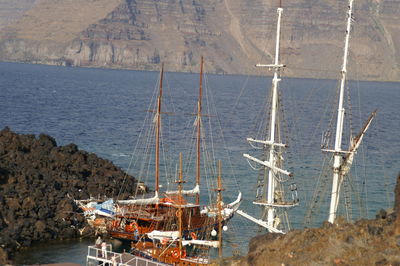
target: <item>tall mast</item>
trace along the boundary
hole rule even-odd
[[[200,74],[199,91],[197,119],[197,151],[196,172],[196,185],[199,186],[200,184],[200,173],[201,153],[201,122],[202,102],[202,91],[203,71],[203,55],[201,58]],[[196,204],[199,204],[200,198],[199,199],[199,194],[196,194]]]
[[[280,80],[278,76],[279,69],[274,67],[274,74],[272,82],[272,103],[271,112],[270,135],[270,140],[269,140],[272,144],[270,148],[269,160],[270,166],[276,166],[276,161],[277,159],[274,152],[274,145],[273,145],[276,141],[275,135],[276,127],[276,120],[277,116],[276,112],[278,101],[278,94],[277,90]],[[275,60],[274,64],[277,66],[279,65],[280,39],[280,35],[281,17],[283,10],[280,6],[277,10],[278,14],[278,19],[276,37]],[[275,186],[276,184],[275,177],[272,169],[269,169],[268,178],[268,188],[267,203],[272,204],[274,203]],[[268,208],[268,215],[267,222],[271,227],[273,224],[275,213],[275,208]]]
[[[328,221],[332,224],[335,220],[338,206],[341,180],[340,172],[340,168],[342,161],[342,152],[341,145],[342,141],[343,125],[344,120],[345,110],[343,106],[344,90],[346,80],[347,68],[347,64],[349,48],[349,43],[351,27],[351,23],[353,10],[353,0],[349,0],[347,16],[347,24],[344,50],[343,63],[341,73],[341,77],[339,97],[338,108],[337,120],[335,142],[334,152],[333,175],[330,208]]]
[[[258,64],[255,66],[272,68],[274,71],[272,82],[272,98],[271,107],[270,124],[269,139],[263,140],[256,140],[249,138],[246,140],[253,142],[264,144],[264,147],[269,146],[269,161],[262,161],[244,153],[244,157],[245,157],[263,165],[268,169],[268,176],[265,175],[264,184],[268,184],[267,191],[264,191],[263,196],[263,200],[266,204],[264,205],[267,210],[267,219],[266,221],[270,231],[272,230],[269,228],[277,228],[274,224],[275,214],[274,201],[276,182],[276,175],[279,173],[290,175],[292,174],[282,169],[278,168],[277,162],[278,158],[277,159],[275,148],[285,146],[284,144],[278,143],[280,136],[276,137],[277,121],[278,93],[278,88],[280,80],[279,75],[280,69],[285,66],[279,63],[280,42],[281,18],[283,11],[281,5],[277,10],[278,16],[276,34],[275,56],[273,64]]]
[[[159,190],[159,152],[160,140],[161,120],[161,101],[162,97],[163,81],[163,75],[164,69],[163,71],[164,64],[162,64],[161,68],[160,77],[159,90],[159,94],[157,100],[157,104],[156,121],[157,125],[156,126],[156,152],[155,161],[156,165],[155,180],[156,178],[155,185],[155,190],[157,194]]]
[[[179,197],[178,218],[179,240],[179,258],[181,259],[182,253],[182,210],[182,183],[184,183],[183,179],[182,178],[182,153],[180,153],[179,162],[180,166],[179,175],[179,180],[177,181],[178,185]],[[179,265],[181,265],[181,260],[179,261]]]
[[[222,223],[223,219],[222,214],[222,191],[224,191],[223,187],[222,189],[221,172],[221,162],[219,159],[218,164],[218,186],[216,190],[218,194],[217,194],[218,222],[218,231],[219,251],[219,257],[221,260],[222,256]]]
[[[254,143],[263,145],[263,149],[268,153],[269,157],[265,160],[258,159],[248,154],[243,154],[244,157],[263,166],[265,170],[262,186],[263,190],[261,200],[257,196],[257,200],[253,204],[263,207],[263,212],[260,220],[238,209],[237,213],[250,220],[266,228],[269,232],[282,233],[286,233],[279,229],[280,220],[283,216],[284,221],[287,225],[286,230],[290,230],[290,226],[288,216],[286,210],[298,205],[297,195],[292,191],[293,202],[286,201],[284,194],[283,185],[284,179],[279,177],[282,175],[292,176],[291,172],[280,168],[282,159],[281,153],[281,149],[287,147],[285,143],[280,143],[279,110],[279,93],[278,93],[280,78],[280,71],[286,66],[279,62],[281,23],[283,9],[280,4],[277,10],[278,17],[277,19],[276,38],[275,55],[273,64],[257,64],[258,67],[266,67],[274,71],[271,90],[272,95],[271,104],[269,135],[266,135],[264,139],[259,139],[247,138],[247,142]]]

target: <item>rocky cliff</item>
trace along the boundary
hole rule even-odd
[[[81,212],[77,208],[71,198],[80,199],[86,199],[90,196],[104,195],[110,197],[118,195],[125,198],[133,193],[136,188],[136,181],[133,177],[129,176],[110,162],[100,158],[93,154],[78,150],[77,146],[73,144],[58,146],[53,138],[43,134],[37,137],[33,135],[19,135],[6,128],[0,131],[0,265],[4,265],[15,250],[29,246],[34,242],[55,239],[77,238],[82,233],[81,229],[86,226],[86,222]],[[119,195],[123,182],[127,190]]]
[[[66,65],[142,69],[154,70],[159,68],[159,63],[164,61],[169,71],[198,71],[200,55],[205,55],[208,71],[219,73],[262,74],[261,70],[254,69],[254,64],[260,62],[271,63],[274,51],[277,1],[254,0],[250,1],[230,0],[92,0],[85,1],[74,0],[42,0],[36,2],[20,20],[4,28],[1,33],[0,52],[0,59]],[[336,78],[340,69],[345,26],[345,19],[347,6],[345,2],[314,0],[283,1],[284,12],[282,30],[282,60],[288,66],[285,74],[289,76],[323,78]],[[375,80],[400,80],[400,27],[398,22],[400,15],[399,0],[360,0],[355,3],[355,22],[350,58],[351,78]]]
[[[25,12],[31,8],[37,0],[17,0],[19,1],[11,0],[0,0],[0,28],[2,28],[18,20]]]

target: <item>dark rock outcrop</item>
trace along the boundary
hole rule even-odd
[[[303,230],[295,230],[290,232],[285,235],[277,234],[267,234],[255,237],[251,241],[248,254],[244,257],[236,259],[224,261],[224,265],[328,265],[400,265],[400,175],[398,176],[395,191],[395,201],[394,212],[389,213],[384,210],[380,210],[374,220],[362,219],[354,223],[348,223],[340,216],[334,225],[327,222],[320,228],[307,228]]]
[[[394,235],[396,236],[396,240],[399,247],[400,247],[400,172],[397,178],[397,181],[395,191],[394,189],[395,194],[394,211],[397,218],[395,224]]]
[[[0,133],[0,264],[5,264],[14,251],[22,247],[27,247],[33,242],[54,239],[68,239],[80,236],[79,230],[85,226],[86,222],[80,210],[78,210],[72,199],[86,199],[91,195],[113,197],[119,194],[122,182],[125,182],[127,190],[122,194],[121,198],[125,198],[132,193],[136,187],[136,180],[108,161],[100,158],[94,154],[79,150],[76,145],[57,146],[56,142],[52,137],[42,134],[37,138],[33,135],[18,135],[6,127]]]

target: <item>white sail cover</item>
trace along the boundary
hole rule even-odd
[[[170,240],[174,240],[178,238],[179,238],[179,231],[163,231],[153,230],[153,231],[147,234],[150,239],[156,239],[162,241],[160,240],[166,239]]]
[[[198,184],[196,184],[196,186],[191,190],[183,190],[181,191],[182,195],[196,195],[200,193],[200,188]],[[179,191],[167,191],[164,193],[169,194],[179,194]]]
[[[147,234],[150,239],[162,241],[177,241],[179,237],[179,231],[163,231],[153,230],[153,231]],[[184,246],[189,245],[201,245],[213,247],[217,248],[219,247],[219,243],[218,241],[198,240],[183,240],[182,243]]]
[[[158,192],[155,192],[155,196],[151,198],[140,199],[126,200],[118,200],[117,203],[120,204],[125,204],[140,205],[155,204],[159,203],[160,198],[159,200]]]
[[[227,207],[233,209],[233,211],[235,211],[239,208],[242,198],[242,194],[240,190],[238,196],[236,200],[229,204],[227,204]]]
[[[232,216],[238,209],[240,205],[242,198],[242,194],[239,190],[239,192],[238,196],[236,200],[229,204],[223,205],[222,213],[223,219],[226,220],[232,217]],[[207,207],[202,210],[201,209],[201,214],[206,214],[210,217],[214,217],[214,216],[218,215],[218,208],[215,207],[211,208]]]
[[[219,246],[219,242],[217,241],[199,240],[183,240],[182,242],[183,246],[190,245],[201,245],[208,246],[216,248],[220,247]]]

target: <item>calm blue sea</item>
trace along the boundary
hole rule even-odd
[[[94,153],[111,161],[122,168],[127,169],[143,123],[151,108],[149,104],[157,87],[158,72],[75,68],[9,63],[0,63],[0,128],[7,126],[18,133],[31,134],[45,133],[54,137],[59,145],[74,143],[82,150]],[[204,113],[212,115],[203,119],[213,123],[220,133],[215,133],[216,156],[223,161],[225,194],[224,198],[226,202],[234,200],[240,188],[245,198],[240,208],[256,216],[258,210],[250,203],[254,198],[257,174],[241,155],[254,152],[245,140],[260,126],[260,122],[266,115],[263,107],[270,88],[271,78],[233,75],[207,75],[205,79],[205,97],[213,104],[204,106]],[[345,125],[346,130],[353,129],[356,133],[372,110],[378,109],[377,116],[365,137],[356,158],[352,175],[355,181],[351,190],[361,191],[359,198],[364,202],[361,206],[367,217],[373,217],[378,209],[392,207],[394,183],[399,170],[400,134],[400,113],[397,106],[400,101],[400,83],[360,82],[353,81],[348,83],[352,90],[346,97],[351,104],[351,123]],[[336,95],[337,82],[333,80],[283,79],[281,86],[285,118],[283,122],[289,148],[286,159],[287,167],[293,174],[299,189],[300,205],[290,213],[293,228],[302,228],[306,211],[322,164],[322,154],[320,148],[322,132],[327,130]],[[165,111],[172,113],[166,122],[179,124],[165,133],[170,141],[169,152],[186,150],[182,145],[187,137],[185,129],[192,127],[196,106],[199,74],[166,73],[164,85]],[[20,255],[19,260],[20,264],[47,263],[67,261],[84,264],[87,242],[70,241],[59,243],[41,244]],[[235,216],[225,237],[226,255],[237,249],[243,255],[247,250],[248,239],[263,231],[246,220]],[[328,217],[324,203],[316,216],[316,226]],[[354,207],[354,218],[359,215]]]

